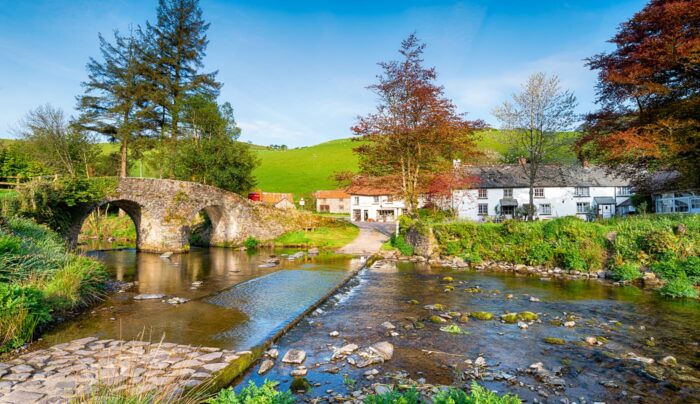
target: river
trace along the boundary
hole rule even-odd
[[[307,351],[308,380],[314,385],[306,397],[348,395],[378,383],[411,382],[464,385],[474,380],[500,392],[514,392],[526,400],[544,402],[697,402],[700,384],[700,303],[696,300],[668,300],[634,287],[617,287],[595,280],[556,281],[503,273],[489,273],[431,267],[420,263],[383,261],[371,268],[365,269],[314,314],[293,328],[277,342],[281,356],[292,347]],[[347,256],[325,255],[288,261],[284,255],[295,251],[263,250],[252,254],[232,249],[215,248],[203,249],[193,248],[191,252],[165,259],[156,254],[138,253],[133,250],[99,251],[89,253],[103,262],[116,280],[135,283],[132,289],[107,296],[105,301],[90,312],[66,322],[44,336],[43,344],[54,344],[88,336],[170,342],[242,350],[261,343],[329,291],[363,263]],[[357,344],[361,350],[379,341],[388,341],[396,347],[392,360],[360,369],[345,360],[331,361],[334,349],[348,343]],[[277,362],[265,376],[257,375],[258,362],[239,382],[273,380],[281,382],[281,389],[289,388],[293,366]],[[526,330],[497,320],[502,313],[527,311],[538,313],[539,320],[528,323]],[[161,300],[136,301],[134,295],[156,293],[192,299],[181,305],[170,305]],[[495,320],[459,322],[457,313],[491,312]],[[431,323],[430,316],[451,313],[453,318],[444,324]],[[460,327],[464,334],[450,334],[439,329],[451,323]],[[280,265],[269,268],[259,267],[272,257],[281,257]],[[550,345],[543,340],[548,337],[560,338],[565,345]],[[675,366],[658,364],[669,355],[678,360]],[[584,340],[594,336],[599,343],[591,345]],[[381,325],[388,321],[397,328],[390,330]],[[365,372],[376,368],[377,374],[367,378]],[[437,310],[424,307],[437,304],[445,306]],[[480,357],[486,366],[473,366]],[[541,361],[540,371],[530,366]],[[642,363],[647,358],[655,360],[652,364]],[[340,336],[329,336],[335,330]]]

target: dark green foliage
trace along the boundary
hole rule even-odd
[[[30,286],[26,287],[14,284],[0,283],[0,352],[18,348],[31,338],[37,328],[42,326],[52,320],[49,307],[44,300],[42,292]]]
[[[675,298],[698,298],[698,293],[693,284],[683,272],[682,274],[670,280],[660,289],[660,293],[664,296]]]
[[[402,235],[397,236],[392,234],[390,241],[391,246],[399,250],[400,253],[405,256],[412,256],[414,252],[413,248],[405,239]]]
[[[395,390],[379,395],[368,395],[363,402],[366,404],[417,404],[425,401],[419,400],[419,395],[415,388],[403,392]]]
[[[89,258],[69,253],[62,238],[44,226],[38,225],[29,219],[10,218],[0,221],[0,351],[17,348],[29,340],[37,330],[51,321],[51,312],[63,312],[96,302],[103,295],[104,285],[108,278],[101,264]]]
[[[662,230],[653,230],[641,236],[639,242],[641,248],[648,254],[654,257],[660,258],[666,256],[671,256],[675,254],[679,246],[679,240],[670,229],[666,229]]]
[[[633,262],[626,262],[616,266],[613,270],[613,279],[620,281],[630,281],[635,280],[641,277],[641,272],[638,264]]]
[[[231,388],[221,390],[213,397],[204,402],[210,404],[291,404],[295,402],[293,395],[288,392],[280,392],[275,388],[279,383],[266,380],[261,387],[256,386],[254,382],[250,381],[248,385],[243,388],[238,394]]]
[[[106,195],[116,190],[117,178],[95,178],[91,179],[79,178],[61,178],[55,181],[39,179],[30,182],[18,188],[21,215],[30,217],[40,223],[45,224],[59,233],[64,233],[75,220],[83,215],[86,207],[104,199]]]
[[[26,150],[26,145],[20,142],[13,142],[6,147],[0,146],[0,176],[4,177],[13,176],[17,176],[26,179],[36,176],[47,174],[47,169],[37,161],[33,159]]]
[[[247,249],[254,249],[258,247],[259,243],[259,241],[255,238],[251,236],[250,236],[245,240],[244,245]]]
[[[365,398],[364,404],[416,404],[420,403],[445,404],[520,404],[521,400],[517,396],[509,394],[501,396],[481,386],[477,382],[472,382],[469,395],[463,390],[451,387],[440,391],[431,398],[426,398],[419,395],[415,388],[404,391],[399,391],[395,390],[381,395],[370,395]]]

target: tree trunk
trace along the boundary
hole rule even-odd
[[[124,137],[121,144],[121,148],[120,152],[121,152],[120,172],[119,177],[123,178],[127,177],[127,173],[128,143],[128,136],[124,136]]]

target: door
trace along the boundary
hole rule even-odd
[[[353,221],[359,222],[360,220],[361,222],[361,210],[359,209],[354,209],[353,212]]]

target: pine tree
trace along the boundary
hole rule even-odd
[[[153,110],[146,99],[148,83],[144,79],[144,66],[140,58],[140,45],[134,35],[124,36],[114,32],[114,43],[110,43],[101,34],[99,37],[102,60],[91,59],[87,65],[88,80],[83,83],[86,92],[78,98],[78,109],[82,112],[76,123],[80,128],[101,134],[120,142],[120,161],[119,176],[127,177],[128,159],[128,149],[131,141],[147,133],[153,122]]]
[[[156,24],[147,23],[145,32],[141,35],[149,41],[145,54],[151,72],[152,90],[149,98],[158,107],[161,136],[167,146],[169,157],[174,158],[181,125],[184,103],[187,97],[197,94],[204,94],[215,97],[222,85],[215,80],[217,72],[205,73],[199,72],[203,67],[203,62],[208,41],[206,35],[209,25],[202,19],[202,11],[197,0],[159,0]],[[168,172],[172,176],[172,165]]]

